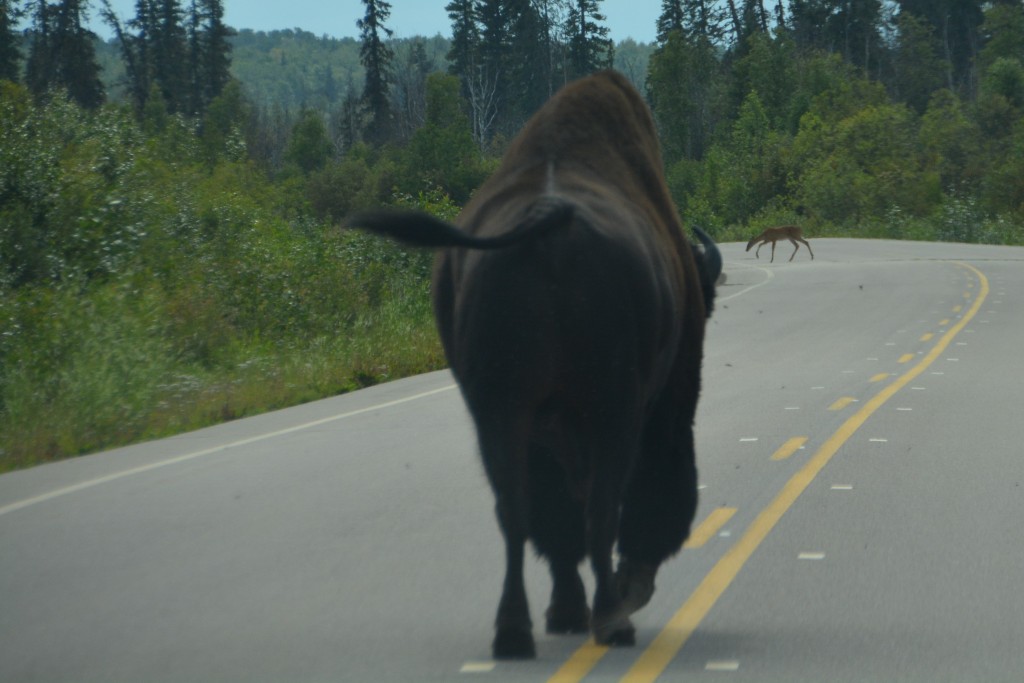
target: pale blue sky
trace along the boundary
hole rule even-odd
[[[300,28],[318,35],[326,34],[336,37],[357,36],[356,20],[363,16],[364,6],[360,0],[224,0],[225,22],[232,27],[268,31],[277,29]],[[396,37],[405,38],[417,35],[433,36],[438,33],[450,36],[450,21],[444,9],[449,0],[388,0],[391,5],[391,16],[386,25],[394,31]],[[606,16],[612,39],[619,41],[629,37],[644,42],[654,41],[656,20],[661,8],[661,0],[602,0],[601,9]],[[111,5],[124,22],[134,16],[135,0],[111,0]],[[99,1],[94,0],[92,26],[103,37],[109,37],[111,33],[98,18]],[[187,6],[188,0],[183,0],[182,5]]]

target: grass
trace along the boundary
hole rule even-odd
[[[49,328],[36,331],[33,350],[19,349],[21,357],[8,367],[3,388],[3,409],[0,413],[0,472],[27,467],[67,457],[172,434],[349,391],[396,378],[442,368],[445,364],[424,288],[418,296],[388,299],[367,313],[342,334],[270,342],[233,339],[217,352],[220,359],[211,366],[176,350],[179,341],[165,336],[153,302],[141,302],[112,287],[80,301],[51,301]]]

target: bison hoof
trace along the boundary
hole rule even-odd
[[[622,607],[628,615],[637,611],[649,602],[655,590],[654,579],[657,570],[656,566],[645,563],[631,562],[623,558],[616,573],[616,582],[618,591],[622,601]]]
[[[505,628],[498,630],[492,646],[493,655],[494,659],[533,659],[536,655],[534,641],[531,632],[513,628]]]
[[[635,630],[632,624],[628,618],[622,618],[603,624],[599,624],[595,623],[594,630],[594,639],[597,644],[618,647],[631,646],[635,645]]]
[[[546,613],[546,632],[550,634],[577,634],[588,633],[590,626],[590,611],[585,604],[579,607],[568,609],[560,609],[552,605]]]

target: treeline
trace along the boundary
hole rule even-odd
[[[682,212],[722,236],[742,233],[750,223],[800,222],[814,229],[854,234],[1020,242],[1024,207],[1022,104],[1024,100],[1024,4],[1019,0],[895,0],[663,0],[653,53],[638,83],[648,96],[658,122],[673,193]],[[566,80],[607,65],[613,56],[599,2],[571,0],[461,0],[446,5],[453,24],[447,75],[457,79],[462,119],[449,121],[464,142],[464,158],[455,166],[417,170],[422,181],[434,183],[460,201],[466,196],[456,168],[483,170],[530,113]],[[409,156],[413,140],[426,131],[405,113],[414,90],[396,80],[418,72],[413,61],[397,64],[386,43],[389,2],[362,0],[367,12],[360,24],[366,81],[358,100],[353,92],[345,121],[343,163],[370,163],[366,178],[396,159],[429,163]],[[421,82],[444,76],[419,70]]]

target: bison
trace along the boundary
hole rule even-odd
[[[650,601],[658,568],[687,538],[697,502],[693,423],[699,394],[704,332],[722,262],[715,243],[698,230],[703,249],[688,243],[667,190],[653,117],[641,96],[621,74],[606,70],[567,85],[548,101],[511,143],[497,171],[480,188],[453,225],[419,212],[380,210],[354,214],[345,223],[415,245],[439,248],[433,276],[434,311],[444,350],[476,428],[484,469],[495,494],[497,516],[506,546],[506,567],[493,644],[495,658],[528,658],[536,655],[522,569],[527,538],[549,564],[554,586],[545,619],[548,632],[591,632],[599,644],[632,645],[636,636],[628,616]],[[588,554],[597,583],[591,613],[578,567]],[[617,539],[620,561],[613,568],[613,546]]]

